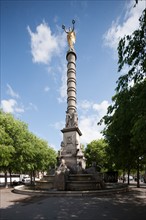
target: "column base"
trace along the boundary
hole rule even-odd
[[[61,148],[59,158],[61,159],[59,160],[64,159],[65,161],[66,166],[72,171],[75,172],[77,172],[78,166],[81,166],[82,169],[85,169],[85,160],[84,155],[82,151],[80,141],[80,137],[82,134],[79,128],[77,127],[71,127],[69,128],[65,128],[61,130],[63,134],[63,140],[61,144]]]

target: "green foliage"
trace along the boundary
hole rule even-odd
[[[122,38],[119,43],[118,50],[119,61],[118,62],[119,66],[118,69],[119,73],[124,67],[128,67],[129,68],[128,72],[124,75],[120,76],[117,82],[118,85],[116,89],[119,91],[126,89],[129,85],[129,82],[133,81],[134,83],[138,83],[142,81],[144,79],[146,71],[146,8],[139,20],[140,21],[140,25],[139,29],[134,31],[131,35],[128,35]]]
[[[146,8],[142,14],[141,18],[139,19],[140,25],[139,29],[133,32],[130,36],[126,36],[120,40],[118,48],[119,60],[118,62],[119,66],[118,70],[121,71],[125,66],[129,69],[126,74],[120,76],[117,82],[116,95],[112,98],[113,102],[113,105],[109,106],[108,110],[107,115],[103,117],[99,124],[104,122],[106,127],[103,131],[104,136],[108,143],[107,151],[110,156],[110,160],[115,164],[118,169],[128,170],[135,169],[135,168],[139,169],[139,163],[142,163],[146,160],[139,160],[139,158],[146,158],[146,78],[145,80],[146,67]],[[130,87],[130,82],[132,84]]]
[[[142,82],[137,84],[131,89],[133,93],[133,108],[135,113],[133,118],[131,119],[132,121],[132,126],[133,124],[131,131],[131,141],[133,146],[135,146],[135,148],[138,148],[140,156],[144,154],[146,154],[146,79]]]
[[[116,164],[117,168],[128,169],[135,168],[137,159],[139,157],[146,154],[146,96],[146,80],[142,80],[144,81],[136,84],[128,90],[124,90],[118,93],[113,97],[114,105],[110,107],[108,112],[106,116],[104,116],[102,120],[105,122],[106,126],[103,133],[108,143],[108,149],[111,160]]]
[[[0,166],[1,170],[5,170],[6,166],[7,168],[12,161],[13,159],[13,155],[15,152],[15,148],[14,150],[13,146],[10,145],[8,146],[0,144]]]
[[[93,165],[91,164],[94,162],[96,162],[96,166],[99,168],[102,168],[106,166],[107,160],[106,150],[107,144],[104,139],[99,139],[101,140],[94,140],[90,143],[87,146],[85,150],[85,158],[87,159],[86,163],[88,168],[89,167]]]
[[[13,145],[13,141],[11,137],[7,134],[3,126],[2,125],[2,113],[0,110],[0,170],[5,170],[6,166],[7,168],[11,162],[13,158],[13,155],[15,151],[14,147],[11,145]]]
[[[48,146],[47,142],[37,137],[28,130],[28,126],[25,123],[15,119],[11,114],[4,113],[3,111],[0,111],[0,168],[2,171],[21,172],[23,173],[35,171],[43,171],[48,170],[49,166],[55,166],[56,162],[56,154],[55,150]]]

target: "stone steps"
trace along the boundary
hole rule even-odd
[[[100,182],[96,181],[95,180],[92,174],[71,174],[68,176],[68,180],[66,182],[66,189],[69,190],[73,191],[88,190],[94,190],[101,189]]]
[[[68,180],[71,181],[84,181],[93,180],[93,175],[91,174],[71,174],[68,176]]]
[[[60,188],[61,185],[59,184],[64,184],[65,190],[77,191],[84,190],[97,190],[101,189],[100,181],[95,180],[94,175],[92,174],[69,174],[66,179],[62,178],[66,181],[64,182],[62,182],[60,178],[57,180],[56,184],[58,184]],[[55,187],[56,189],[56,185],[54,185],[55,177],[54,175],[46,175],[42,180],[38,181],[36,181],[36,186],[34,187],[38,190],[49,190],[54,188]],[[61,181],[60,183],[58,182]]]
[[[93,181],[89,180],[91,181],[66,181],[66,186],[67,190],[75,191],[86,190],[95,190],[100,189],[100,183],[95,182],[97,181]]]

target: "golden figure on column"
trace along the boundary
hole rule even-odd
[[[73,50],[74,50],[74,46],[73,46],[75,43],[76,37],[74,29],[75,20],[72,20],[73,27],[72,30],[69,26],[69,31],[67,31],[64,25],[62,25],[62,29],[64,29],[64,30],[67,34],[67,39],[69,47],[70,48]]]

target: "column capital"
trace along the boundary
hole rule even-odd
[[[67,52],[66,57],[67,62],[68,61],[68,57],[71,53],[72,54],[75,56],[75,60],[77,60],[77,56],[75,52],[75,50],[71,49],[70,48]]]

